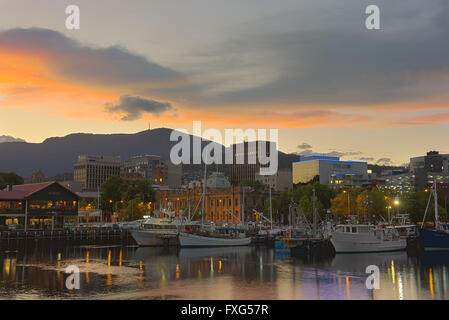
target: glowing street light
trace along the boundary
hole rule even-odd
[[[397,195],[394,200],[394,205],[397,205],[395,206],[399,205],[400,201],[399,202],[399,198]]]

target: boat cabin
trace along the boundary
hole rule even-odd
[[[398,230],[395,228],[381,226],[367,225],[338,225],[336,228],[336,232],[347,233],[345,234],[364,235],[373,236],[378,239],[387,241],[390,240],[397,240],[400,236]]]

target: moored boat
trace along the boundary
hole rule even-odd
[[[394,228],[386,228],[382,225],[356,224],[345,224],[341,225],[338,225],[331,235],[331,241],[335,249],[336,253],[365,253],[378,252],[401,251],[406,249],[407,241],[404,239],[400,238],[398,231]]]
[[[436,230],[420,229],[419,231],[420,237],[425,251],[449,250],[449,234],[445,229]]]
[[[235,246],[245,246],[249,245],[251,241],[251,237],[239,238],[228,238],[208,236],[190,233],[180,233],[179,236],[180,247],[212,247]]]
[[[432,195],[434,198],[435,222],[435,229],[419,229],[419,235],[423,246],[425,251],[432,251],[449,250],[449,224],[443,224],[439,222],[438,203],[436,181],[434,181],[432,191],[429,197],[428,203],[426,209],[423,220],[422,225],[423,226],[426,219],[427,211],[429,207],[430,202]]]
[[[139,246],[165,246],[178,245],[178,230],[177,226],[173,223],[171,219],[163,218],[157,218],[151,217],[144,221],[141,228],[132,231],[131,234]]]

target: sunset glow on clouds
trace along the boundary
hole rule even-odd
[[[117,126],[127,126],[128,132],[143,130],[149,121],[165,127],[190,127],[193,120],[201,120],[210,127],[226,128],[239,127],[266,127],[290,130],[319,128],[347,130],[341,148],[360,149],[369,157],[367,147],[351,139],[355,130],[362,136],[376,136],[375,132],[394,128],[397,139],[410,138],[410,128],[438,126],[449,129],[449,44],[446,39],[449,24],[443,18],[449,7],[445,1],[432,1],[422,16],[420,1],[409,1],[407,14],[411,18],[406,20],[404,12],[382,0],[385,13],[382,30],[373,35],[357,24],[360,19],[351,18],[363,7],[353,1],[345,1],[340,7],[328,0],[319,0],[314,8],[305,4],[303,9],[296,4],[283,4],[271,17],[265,14],[241,24],[242,32],[230,34],[220,31],[224,27],[212,19],[208,22],[215,27],[210,47],[192,33],[191,37],[180,35],[177,41],[185,44],[185,52],[175,49],[176,39],[167,38],[165,52],[163,39],[154,42],[156,55],[150,51],[145,31],[126,31],[129,38],[122,36],[108,43],[96,44],[85,34],[81,37],[34,23],[33,27],[0,27],[0,112],[20,111],[26,119],[36,115],[56,117],[71,126],[75,120],[80,126],[78,131],[91,130],[92,122],[98,122],[99,132],[117,132]],[[36,128],[14,132],[0,130],[0,134],[11,135],[31,141],[40,141],[47,137]],[[308,16],[322,17],[321,6],[337,10],[340,15],[327,15],[321,25],[315,25]],[[302,142],[301,137],[290,136],[279,144],[288,152],[295,152],[295,146]],[[159,20],[161,35],[178,26]],[[95,5],[81,1],[82,12],[97,10]],[[142,39],[141,45],[125,45],[134,37]],[[205,11],[185,13],[202,18],[207,16]],[[219,12],[206,12],[211,15],[228,15],[226,9]],[[397,162],[406,160],[408,156],[393,155]],[[441,138],[439,149],[449,151]],[[89,122],[89,129],[83,127],[83,121]],[[159,35],[147,29],[151,37]],[[201,31],[205,39],[209,39],[206,31]],[[136,16],[142,15],[136,6]],[[314,145],[320,144],[317,136]]]

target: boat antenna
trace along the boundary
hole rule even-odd
[[[423,228],[427,214],[430,203],[431,198],[433,193],[433,189],[432,192],[430,192],[426,207],[422,222],[421,226],[421,230]]]
[[[437,189],[436,178],[434,181],[434,197],[435,215],[435,229],[438,230],[439,230],[439,220],[438,203]]]
[[[203,227],[204,221],[204,217],[205,203],[206,185],[207,167],[207,161],[204,161],[204,174],[203,187],[202,204],[202,211],[201,224]]]
[[[317,229],[317,215],[316,204],[316,200],[315,189],[313,189],[313,202],[312,200],[313,206],[313,236],[316,237]]]

